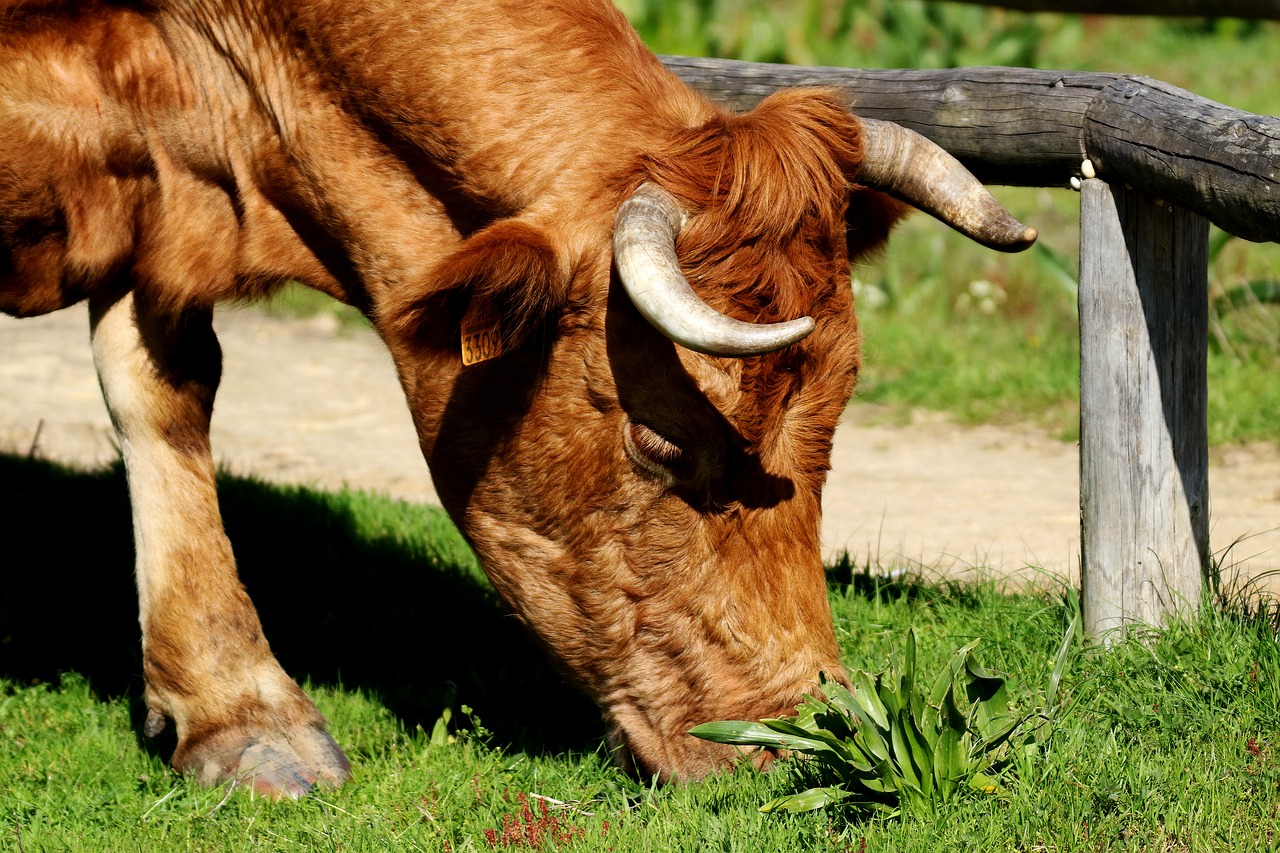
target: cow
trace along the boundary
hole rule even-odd
[[[878,248],[911,204],[991,247],[1021,249],[1035,239],[945,152],[895,124],[857,119],[837,90],[783,90],[742,115],[715,106],[670,75],[607,0],[0,0],[0,311],[25,317],[88,301],[93,356],[124,462],[133,515],[148,736],[172,722],[178,738],[171,765],[208,785],[239,779],[270,796],[294,796],[348,779],[351,767],[312,702],[275,660],[242,584],[219,515],[208,431],[222,358],[211,322],[216,304],[260,297],[296,279],[363,311],[391,352],[440,500],[481,559],[496,591],[567,678],[599,705],[620,763],[662,779],[694,779],[734,761],[737,752],[686,735],[695,723],[784,713],[825,675],[843,679],[819,553],[820,499],[834,433],[860,367],[849,264]]]

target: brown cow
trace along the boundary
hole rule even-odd
[[[249,776],[263,793],[299,795],[318,780],[340,784],[350,769],[311,702],[275,661],[237,576],[216,503],[208,430],[221,361],[210,320],[215,302],[256,297],[292,277],[364,310],[392,351],[440,498],[480,556],[497,590],[566,674],[602,708],[621,759],[662,777],[699,777],[733,756],[684,734],[700,721],[770,715],[791,707],[823,671],[841,677],[818,547],[820,500],[834,429],[857,376],[859,342],[849,278],[850,260],[878,246],[906,207],[869,187],[912,201],[987,244],[1017,249],[1033,238],[944,153],[896,126],[857,121],[831,91],[782,92],[743,116],[716,108],[670,76],[605,0],[369,0],[153,0],[137,3],[6,0],[0,17],[0,311],[30,316],[89,299],[94,357],[124,457],[134,516],[149,733],[174,720],[179,740],[172,764],[208,783]]]

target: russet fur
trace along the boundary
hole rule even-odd
[[[314,706],[276,662],[240,583],[218,512],[208,431],[221,366],[210,317],[218,302],[256,298],[292,278],[361,308],[391,349],[437,490],[505,601],[568,677],[601,707],[621,760],[660,777],[694,778],[730,762],[734,752],[686,736],[698,722],[784,713],[825,674],[842,678],[818,548],[821,498],[834,429],[858,374],[858,344],[849,263],[880,245],[905,207],[858,184],[862,126],[830,90],[784,91],[743,116],[715,107],[667,73],[612,6],[596,0],[374,0],[360,4],[305,0],[154,0],[150,2],[0,2],[0,310],[24,317],[89,300],[95,360],[125,460],[134,515],[149,731],[172,720],[179,738],[173,765],[210,783],[245,775],[267,794],[301,794],[318,780],[338,784],[351,772]],[[712,358],[675,345],[640,316],[620,289],[609,243],[618,204],[646,182],[666,190],[688,214],[675,248],[688,281],[720,313],[758,323],[812,315],[817,330],[798,344],[754,358]],[[464,368],[458,342],[465,317],[482,309],[494,318],[504,354]]]

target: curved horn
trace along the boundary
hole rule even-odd
[[[1003,251],[1020,251],[1030,247],[1037,237],[1037,231],[1015,220],[971,173],[945,150],[914,131],[887,121],[860,119],[863,125],[864,157],[857,180],[867,186],[901,199],[926,212],[985,246]]]
[[[806,317],[775,324],[754,324],[728,317],[709,306],[696,294],[682,273],[675,252],[675,240],[686,218],[678,202],[664,190],[646,182],[620,205],[616,216],[613,236],[614,258],[624,290],[642,315],[669,339],[685,347],[705,354],[728,357],[740,357],[764,354],[783,348],[806,337],[816,327],[812,318]]]

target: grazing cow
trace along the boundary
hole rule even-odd
[[[566,675],[601,707],[621,760],[663,778],[694,778],[727,763],[735,753],[686,736],[689,727],[716,718],[751,718],[787,711],[823,672],[842,677],[818,549],[820,499],[834,431],[860,364],[849,263],[880,244],[909,201],[994,247],[1021,248],[1033,238],[943,152],[896,125],[856,120],[832,90],[783,91],[742,116],[717,108],[670,76],[605,0],[120,0],[0,0],[0,311],[31,316],[88,299],[94,358],[123,455],[134,517],[149,734],[173,720],[179,740],[172,764],[209,784],[239,776],[271,795],[298,795],[318,781],[340,784],[351,770],[312,703],[276,662],[237,575],[216,502],[208,428],[221,366],[211,315],[219,300],[254,298],[292,277],[363,310],[391,349],[440,499],[478,553],[497,591]]]

